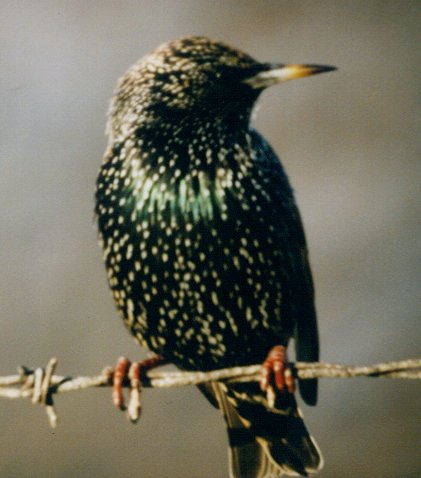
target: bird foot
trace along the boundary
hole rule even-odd
[[[155,356],[138,362],[131,363],[126,357],[120,357],[117,362],[113,375],[112,381],[113,385],[112,399],[115,407],[120,410],[127,410],[130,421],[136,423],[140,416],[142,410],[140,396],[141,398],[141,375],[154,368],[166,363],[165,359],[160,356]],[[123,392],[123,387],[129,384],[129,400],[127,408],[126,407]]]
[[[291,368],[287,358],[286,347],[279,345],[272,347],[262,366],[260,381],[260,387],[262,391],[266,393],[268,403],[270,408],[273,408],[276,398],[279,397],[284,401],[288,400],[288,394],[293,394],[295,391],[295,383]]]

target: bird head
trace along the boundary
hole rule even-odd
[[[289,65],[258,62],[247,54],[223,44],[204,37],[187,37],[164,44],[132,66],[119,82],[110,110],[110,120],[109,133],[118,130],[121,126],[136,125],[160,122],[177,123],[187,117],[198,116],[209,120],[221,118],[243,118],[248,121],[252,107],[262,90],[271,85],[289,80],[334,70],[334,67],[315,65]]]

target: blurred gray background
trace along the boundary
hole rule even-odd
[[[44,365],[51,356],[59,356],[59,374],[95,374],[122,354],[138,360],[144,356],[118,319],[109,291],[93,222],[93,186],[107,141],[104,135],[105,113],[116,81],[128,66],[160,43],[184,35],[201,34],[225,41],[265,61],[333,64],[339,71],[274,87],[263,95],[256,123],[281,156],[296,191],[306,227],[316,285],[323,361],[363,364],[420,356],[420,282],[421,278],[420,215],[421,184],[419,82],[421,5],[420,1],[197,1],[1,1],[0,7],[0,365],[0,375],[13,374],[19,364]],[[193,387],[160,391],[144,391],[144,418],[134,427],[112,408],[109,390],[92,390],[58,396],[56,402],[61,421],[58,430],[50,430],[43,410],[24,401],[0,401],[0,477],[70,477],[218,478],[227,476],[226,436],[222,419]],[[421,476],[420,383],[369,379],[323,380],[317,408],[302,407],[308,424],[327,461],[320,477],[416,478]]]

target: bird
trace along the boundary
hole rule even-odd
[[[290,339],[294,340],[297,360],[310,362],[319,360],[319,344],[313,285],[304,230],[291,185],[278,157],[269,144],[252,126],[253,111],[260,94],[268,87],[289,80],[335,70],[332,66],[262,62],[224,43],[201,36],[189,36],[165,43],[135,63],[119,81],[109,108],[107,125],[108,145],[97,180],[95,210],[109,284],[120,316],[139,344],[155,354],[158,362],[171,363],[183,370],[201,371],[263,363],[261,383],[209,383],[199,387],[207,399],[223,413],[228,431],[230,478],[274,478],[282,475],[305,476],[321,469],[323,460],[317,445],[305,425],[294,395],[294,384],[286,353]],[[299,381],[301,395],[306,404],[313,405],[317,402],[317,380]]]

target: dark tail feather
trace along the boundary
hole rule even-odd
[[[214,383],[212,386],[214,395],[224,416],[228,430],[229,442],[230,478],[276,478],[283,475],[296,476],[304,476],[319,471],[323,465],[321,456],[317,446],[305,427],[302,417],[293,398],[286,409],[268,409],[264,399],[257,388],[252,396],[243,385],[236,385],[235,390],[220,383]],[[247,384],[248,389],[253,385]]]
[[[244,426],[243,422],[233,406],[229,402],[227,396],[222,387],[215,383],[213,386],[217,401],[226,421],[229,441],[229,456],[230,478],[259,478],[274,477],[278,476],[277,470],[278,466],[273,465],[264,449],[256,440],[255,434],[248,428]]]

